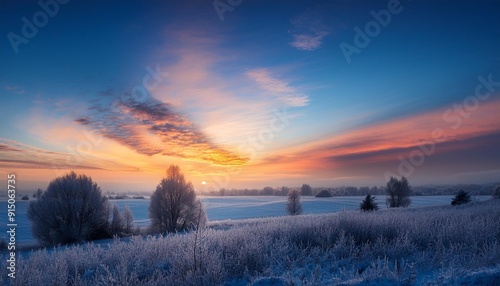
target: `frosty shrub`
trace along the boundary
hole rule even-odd
[[[302,208],[299,191],[297,190],[293,190],[288,193],[287,213],[290,215],[297,215],[301,214],[303,210]]]
[[[399,181],[397,178],[391,177],[387,184],[386,188],[387,200],[387,206],[391,208],[398,207],[408,207],[411,202],[410,198],[411,192],[411,188],[406,177],[402,177]]]
[[[493,197],[496,198],[500,198],[500,185],[499,185],[495,187],[493,191]]]
[[[7,250],[8,246],[8,244],[5,238],[6,237],[2,237],[0,240],[0,251],[2,251]]]
[[[470,202],[471,200],[470,195],[466,192],[462,190],[460,190],[452,200],[451,205],[455,206],[456,205],[466,204]]]
[[[50,182],[46,191],[42,193],[38,199],[30,202],[27,214],[32,223],[32,232],[34,237],[40,242],[44,244],[64,244],[104,238],[109,236],[108,226],[109,204],[107,198],[102,195],[100,187],[89,177],[71,172],[71,173],[55,179]]]
[[[347,211],[330,214],[293,216],[208,223],[206,228],[202,228],[197,232],[186,232],[164,236],[137,236],[109,241],[105,244],[92,242],[73,246],[19,253],[15,281],[9,281],[6,274],[7,252],[0,252],[0,285],[198,285],[263,285],[285,281],[287,285],[498,285],[500,258],[500,200],[489,201],[464,205],[460,209],[450,206],[427,207],[383,210],[367,215],[358,211]],[[481,275],[478,281],[475,272]]]
[[[316,193],[315,197],[332,197],[332,195],[330,191],[326,190],[324,190],[320,191],[317,195]]]
[[[360,210],[365,211],[375,211],[379,209],[378,205],[375,201],[375,197],[368,194],[365,198],[360,204]]]
[[[198,224],[198,217],[206,219],[204,211],[202,216],[199,215],[201,204],[197,202],[196,195],[192,184],[186,181],[178,166],[171,165],[167,171],[167,177],[161,180],[151,198],[149,209],[149,216],[151,220],[151,232],[157,233],[175,232],[185,230],[189,228],[194,228]]]

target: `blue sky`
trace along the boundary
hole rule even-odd
[[[498,117],[500,70],[500,4],[496,1],[243,1],[222,14],[222,21],[214,6],[227,1],[165,1],[93,2],[73,1],[63,4],[55,1],[28,1],[1,3],[0,86],[2,121],[0,128],[0,162],[3,172],[15,172],[25,179],[25,188],[43,187],[53,177],[70,170],[93,175],[104,187],[114,190],[129,188],[147,191],[153,188],[170,164],[178,164],[196,186],[203,181],[208,183],[199,188],[234,188],[310,184],[314,186],[357,185],[382,185],[388,173],[408,176],[411,183],[478,183],[498,181],[500,173],[500,121]],[[354,46],[358,27],[363,33],[371,23],[379,28],[369,36],[369,43],[347,60],[340,47],[342,43]],[[434,151],[422,156],[421,142],[432,140],[432,132],[441,127],[447,138],[435,143]],[[24,18],[31,23],[42,22],[34,36],[23,34]],[[391,18],[382,26],[372,14],[387,15]],[[476,91],[479,85],[480,92],[488,92],[487,98],[479,98]],[[45,16],[42,6],[47,6],[53,15]],[[461,114],[456,107],[470,104]],[[12,44],[19,40],[22,36],[25,43]]]

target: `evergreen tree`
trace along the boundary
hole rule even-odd
[[[365,211],[375,211],[379,209],[378,205],[375,201],[375,197],[370,195],[371,194],[367,194],[365,198],[360,204],[360,210]]]
[[[471,200],[470,195],[466,192],[462,190],[460,190],[452,200],[451,205],[455,206],[456,205],[466,204],[470,202]]]

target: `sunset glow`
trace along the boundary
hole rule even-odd
[[[0,128],[0,162],[2,178],[13,172],[17,174],[20,188],[27,190],[45,188],[50,180],[71,170],[91,176],[106,190],[152,192],[170,164],[178,164],[197,190],[291,186],[383,185],[386,180],[385,174],[407,175],[414,184],[495,182],[500,178],[500,32],[497,3],[458,1],[450,12],[449,2],[440,2],[430,10],[425,3],[401,2],[404,8],[380,34],[371,38],[369,44],[347,58],[340,47],[342,43],[354,44],[356,29],[372,20],[370,11],[384,9],[387,3],[374,1],[361,5],[340,1],[243,2],[221,20],[210,1],[139,2],[98,4],[99,9],[75,2],[68,3],[27,42],[13,44],[6,35],[13,33],[22,35],[23,17],[30,19],[40,8],[35,2],[17,3],[2,3],[5,18],[1,25],[2,43],[0,82],[2,124]],[[464,10],[471,21],[462,21]]]

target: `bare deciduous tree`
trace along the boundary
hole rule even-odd
[[[195,191],[191,183],[186,181],[178,166],[171,165],[167,171],[167,177],[161,180],[151,198],[149,209],[149,216],[151,220],[151,230],[156,233],[175,232],[198,226],[198,221],[200,206],[197,202]],[[202,217],[207,218],[204,213]]]
[[[124,231],[126,234],[130,234],[133,233],[134,229],[134,225],[133,222],[134,218],[132,213],[128,205],[126,205],[124,211],[123,218],[124,216]]]
[[[300,195],[298,191],[297,190],[293,190],[288,193],[287,213],[290,215],[298,215],[302,213],[302,208],[301,204]]]
[[[386,191],[387,197],[387,206],[392,208],[395,207],[408,207],[411,202],[410,198],[411,192],[411,187],[408,182],[407,178],[403,176],[400,181],[396,178],[392,177],[390,179],[387,183]]]
[[[311,196],[312,194],[312,190],[311,186],[307,184],[303,184],[301,188],[301,191],[300,195],[305,196]]]
[[[32,223],[32,232],[34,237],[41,242],[47,244],[64,244],[76,242],[85,241],[109,237],[109,225],[108,221],[109,213],[109,204],[107,198],[102,195],[100,187],[89,177],[71,172],[71,173],[55,179],[50,182],[46,191],[42,193],[38,199],[30,202],[27,214]]]
[[[110,231],[112,235],[122,235],[125,229],[125,221],[122,215],[119,210],[118,206],[115,203],[113,206],[111,223],[110,224]]]

